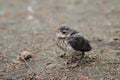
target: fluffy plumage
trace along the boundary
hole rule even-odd
[[[57,43],[58,47],[60,47],[63,51],[68,52],[70,52],[68,54],[71,52],[76,52],[79,53],[77,54],[82,53],[82,55],[80,59],[81,60],[84,56],[84,52],[87,52],[91,50],[92,48],[88,40],[83,37],[80,32],[77,31],[66,26],[62,26],[58,28],[57,31]]]
[[[92,49],[90,45],[88,40],[83,37],[70,37],[68,43],[69,45],[70,43],[70,46],[74,49],[78,51],[85,52],[90,51]]]

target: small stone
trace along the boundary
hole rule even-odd
[[[21,52],[20,53],[18,59],[20,61],[27,60],[31,58],[32,58],[32,53],[28,51],[23,51]]]
[[[51,64],[46,67],[48,69],[52,69],[56,67],[56,64]]]
[[[32,6],[30,4],[27,8],[27,11],[31,13],[34,13],[35,12]]]
[[[48,65],[52,64],[52,62],[47,62],[46,65]]]
[[[29,15],[28,14],[27,19],[30,20],[34,19],[34,16],[33,15]]]

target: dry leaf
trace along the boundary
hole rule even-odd
[[[32,53],[28,51],[23,51],[21,52],[20,52],[19,56],[18,61],[23,61],[23,59],[26,60],[30,59],[32,57]]]

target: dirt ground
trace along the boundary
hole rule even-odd
[[[35,74],[31,80],[120,80],[120,0],[0,0],[0,80],[27,80],[31,78],[32,72],[28,66],[22,61],[18,63],[18,59],[20,51],[28,51],[33,53],[33,57],[27,61],[33,69]],[[81,64],[77,67],[73,69],[69,69],[64,63],[65,63],[67,59],[56,57],[63,52],[55,45],[55,31],[59,26],[65,24],[79,31],[88,39],[89,39],[91,44],[93,48],[92,51],[86,53],[86,55]]]

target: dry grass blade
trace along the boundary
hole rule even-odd
[[[28,67],[29,67],[32,72],[32,76],[27,80],[32,80],[36,74],[35,73],[32,68],[24,58],[23,59],[23,60]]]

